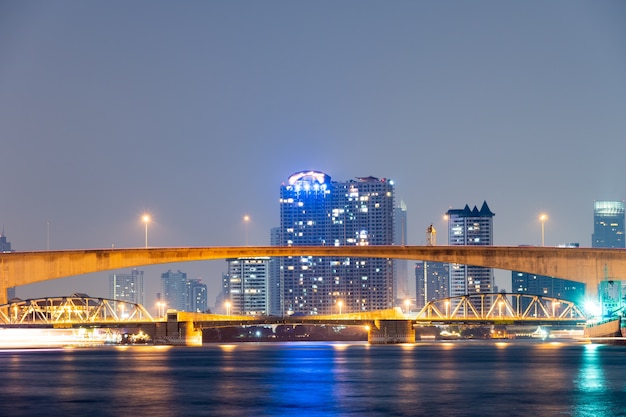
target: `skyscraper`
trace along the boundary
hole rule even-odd
[[[390,245],[394,243],[394,186],[392,181],[373,177],[361,177],[345,182],[332,182],[330,176],[318,171],[302,171],[292,175],[280,190],[280,229],[279,244],[284,246],[323,245]],[[338,313],[340,304],[343,312],[366,311],[390,308],[394,305],[393,261],[388,259],[343,258],[301,256],[280,258],[281,305],[283,314],[323,314]]]
[[[133,269],[130,274],[118,273],[113,273],[109,275],[109,298],[111,299],[144,305],[144,281],[143,283],[144,272],[136,269]]]
[[[597,248],[625,248],[624,230],[625,210],[624,201],[594,201],[594,229],[592,237],[592,247]]]
[[[447,211],[449,230],[449,245],[456,245],[487,246],[493,244],[493,214],[485,201],[480,210],[475,206],[471,210],[467,204],[464,209],[451,209]],[[450,297],[481,293],[488,293],[493,291],[493,270],[489,268],[455,264],[450,264]]]

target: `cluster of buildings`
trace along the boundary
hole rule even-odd
[[[226,259],[227,272],[222,275],[222,290],[216,301],[215,312],[248,315],[315,315],[380,310],[402,305],[409,299],[412,309],[420,309],[430,301],[455,296],[499,292],[494,283],[494,270],[488,268],[448,263],[413,261],[413,273],[409,274],[409,261],[373,258],[294,256],[273,258],[265,257]],[[345,181],[335,181],[325,173],[317,171],[303,171],[292,174],[280,188],[280,225],[270,230],[270,244],[274,246],[304,246],[403,245],[407,242],[407,209],[403,202],[396,200],[394,181],[385,178],[359,177]],[[184,272],[167,271],[161,275],[161,287],[157,297],[158,314],[164,314],[167,309],[200,312],[209,311],[206,285],[199,279],[189,279]],[[447,210],[448,245],[493,245],[493,214],[487,202],[478,207]],[[594,206],[594,228],[591,247],[606,248],[624,248],[624,201],[595,201]],[[584,284],[562,279],[511,271],[512,292],[548,296],[579,302],[585,291]],[[109,275],[109,298],[144,304],[143,271],[135,269],[128,273],[114,273]],[[607,277],[599,293],[619,304],[622,300],[622,284]],[[436,229],[431,225],[427,230],[427,244],[436,245]],[[0,251],[11,250],[3,231],[0,237]],[[409,293],[409,279],[415,279],[415,299]]]

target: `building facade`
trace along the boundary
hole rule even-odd
[[[133,269],[130,274],[126,273],[113,273],[109,275],[109,298],[111,299],[144,305],[144,272],[137,269]]]
[[[594,229],[592,237],[592,247],[597,248],[625,248],[624,230],[625,208],[623,201],[594,201]]]
[[[345,182],[333,182],[327,174],[317,171],[302,171],[292,175],[280,190],[280,229],[277,236],[278,244],[283,246],[352,245],[394,245],[394,186],[393,181],[371,177],[361,177]],[[280,258],[280,286],[282,314],[304,314],[309,315],[338,313],[341,308],[344,313],[392,308],[395,299],[393,261],[388,259],[342,258],[301,256]]]
[[[467,204],[464,209],[451,209],[447,211],[449,240],[449,245],[472,246],[488,246],[493,245],[493,218],[495,214],[490,209],[485,201],[480,210],[475,206],[471,210]],[[455,264],[450,264],[450,282],[449,293],[450,297],[483,293],[493,292],[494,279],[493,270],[489,268]]]
[[[187,283],[188,289],[188,302],[187,311],[194,312],[204,313],[209,310],[208,305],[207,290],[207,286],[201,282],[200,278],[196,279],[189,279]]]
[[[248,258],[228,259],[228,272],[226,275],[225,288],[228,295],[226,300],[230,302],[231,307],[230,312],[237,315],[268,315],[268,289],[270,269],[270,258],[266,257],[257,257],[255,258]]]

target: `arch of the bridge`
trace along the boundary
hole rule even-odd
[[[149,312],[140,304],[117,300],[102,298],[95,298],[84,295],[74,294],[70,296],[50,297],[23,300],[15,299],[6,304],[0,305],[0,324],[23,325],[28,324],[93,323],[132,321],[132,322],[145,321],[154,321]]]
[[[446,298],[430,301],[416,314],[416,318],[440,320],[450,319],[469,319],[492,320],[504,319],[525,320],[535,320],[541,318],[557,320],[586,320],[586,316],[582,309],[572,301],[538,295],[514,293],[480,293]]]

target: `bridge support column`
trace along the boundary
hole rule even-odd
[[[368,342],[371,344],[385,344],[408,343],[415,343],[415,331],[413,327],[413,322],[409,320],[376,320],[374,326],[368,331]]]
[[[194,328],[194,321],[187,321],[185,322],[179,322],[179,332],[181,343],[187,346],[202,346],[202,330]]]

